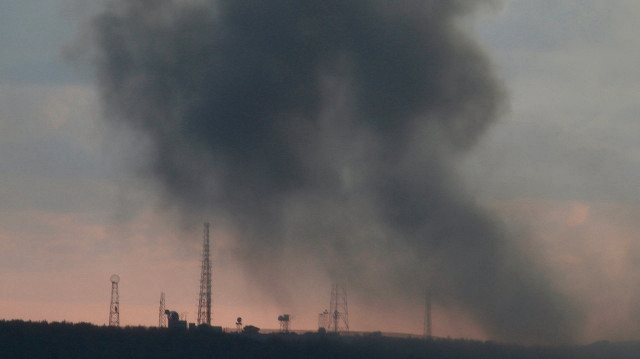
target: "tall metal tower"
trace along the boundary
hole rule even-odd
[[[109,322],[109,326],[114,326],[119,327],[119,304],[118,283],[120,278],[117,274],[113,274],[110,278],[112,285],[111,296],[110,311]]]
[[[330,316],[327,331],[332,331],[336,333],[341,332],[349,332],[348,310],[347,303],[347,294],[345,285],[337,284],[333,284],[331,293],[330,310],[329,312]]]
[[[280,332],[283,333],[289,333],[290,314],[284,314],[277,317],[280,324]]]
[[[211,273],[209,249],[209,222],[204,222],[203,239],[203,253],[201,271],[200,291],[199,298],[198,313],[197,324],[200,325],[202,324],[211,325]]]
[[[165,312],[166,308],[165,301],[165,293],[161,291],[159,310],[159,327],[162,328],[166,328],[168,327],[167,322],[167,318]]]
[[[432,336],[431,310],[431,291],[428,287],[426,290],[425,309],[424,326],[423,335],[425,339],[430,339]]]

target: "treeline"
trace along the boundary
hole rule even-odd
[[[220,333],[206,328],[198,328],[190,331],[137,327],[118,328],[97,326],[85,323],[80,324],[13,321],[0,321],[0,357],[5,358],[218,358],[276,358],[280,359],[351,358],[422,358],[453,359],[506,358],[530,359],[577,358],[583,359],[640,358],[640,342],[618,343],[603,342],[586,346],[528,347],[458,339],[441,339],[427,340],[385,337],[380,335],[348,336],[342,337],[328,334],[310,333],[300,335],[294,334],[251,334]]]

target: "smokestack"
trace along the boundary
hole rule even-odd
[[[570,301],[557,291],[487,213],[465,198],[452,175],[452,163],[460,153],[469,150],[500,112],[504,93],[485,54],[457,22],[491,0],[436,0],[176,1],[111,0],[107,9],[95,19],[96,70],[107,118],[146,135],[151,143],[151,155],[141,160],[149,164],[148,176],[164,186],[163,194],[189,213],[221,208],[238,230],[238,254],[256,281],[276,295],[287,291],[272,279],[287,274],[279,257],[294,252],[300,262],[317,261],[333,280],[348,277],[354,291],[393,292],[421,303],[424,297],[414,289],[430,283],[436,300],[462,309],[496,339],[526,341],[570,340],[578,325]]]

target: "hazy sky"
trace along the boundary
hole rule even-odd
[[[156,195],[156,183],[140,180],[130,161],[148,151],[148,144],[130,132],[106,126],[90,65],[67,59],[84,52],[86,26],[98,6],[86,0],[52,0],[45,2],[0,2],[0,266],[0,318],[30,320],[108,322],[111,273],[120,274],[121,323],[125,325],[157,325],[159,292],[165,291],[168,307],[195,319],[197,308],[202,221],[213,221],[213,324],[231,328],[237,316],[258,327],[276,328],[278,314],[293,314],[292,328],[316,329],[317,314],[328,306],[331,280],[312,266],[290,269],[297,274],[286,277],[287,298],[267,295],[252,285],[251,274],[234,257],[236,242],[233,229],[205,215],[185,218],[177,208]],[[595,1],[514,0],[478,14],[468,25],[487,52],[507,90],[508,108],[468,152],[456,154],[455,170],[469,197],[502,220],[517,242],[550,277],[554,284],[587,314],[583,333],[575,333],[580,340],[609,339],[640,339],[640,247],[636,238],[640,225],[640,194],[635,183],[640,174],[640,122],[640,71],[640,44],[635,25],[640,17],[640,4],[632,0]],[[351,329],[422,333],[423,307],[415,301],[400,301],[349,292]],[[486,338],[481,327],[450,304],[435,302],[434,307],[434,335]]]

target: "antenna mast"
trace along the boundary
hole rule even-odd
[[[117,274],[113,274],[110,278],[112,285],[111,296],[110,311],[109,322],[109,326],[113,326],[118,327],[119,325],[119,304],[118,283],[120,278]]]
[[[331,296],[329,316],[330,315],[327,331],[332,331],[336,333],[341,331],[345,332],[349,332],[348,310],[347,303],[347,294],[345,285],[335,284],[332,287]]]
[[[209,249],[209,230],[210,224],[207,222],[204,223],[203,238],[203,252],[201,272],[200,290],[197,321],[198,325],[204,324],[209,325],[211,324],[211,273]]]
[[[166,308],[165,303],[165,293],[161,291],[159,310],[159,327],[162,328],[167,328],[167,318],[165,312]]]

